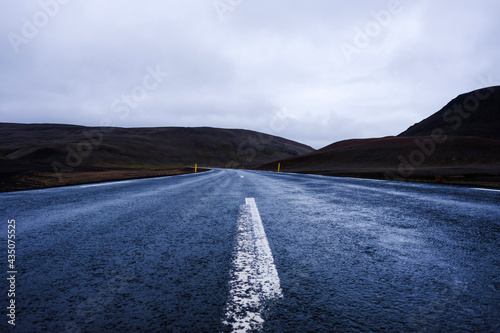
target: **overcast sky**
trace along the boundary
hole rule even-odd
[[[65,123],[97,126],[102,123],[125,127],[160,126],[206,126],[257,130],[299,141],[318,148],[339,140],[394,135],[435,112],[458,94],[500,82],[500,2],[496,0],[454,1],[445,0],[353,1],[313,0],[309,1],[287,0],[69,0],[3,1],[0,16],[0,122]]]

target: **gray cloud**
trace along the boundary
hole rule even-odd
[[[496,34],[500,27],[497,17],[500,4],[494,0],[464,1],[422,1],[400,0],[398,6],[393,6],[394,1],[358,1],[354,4],[322,0],[310,1],[218,1],[227,5],[223,13],[215,9],[212,1],[120,1],[42,0],[38,2],[7,2],[0,15],[0,122],[47,122],[98,125],[105,118],[117,126],[209,126],[253,129],[282,136],[320,147],[342,139],[382,136],[396,134],[434,112],[460,93],[489,84],[498,84],[500,71],[496,63],[500,55]],[[170,74],[151,90],[143,86],[149,72],[159,67]],[[135,94],[125,112],[125,104],[115,103]]]

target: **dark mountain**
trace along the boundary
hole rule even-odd
[[[500,86],[495,86],[474,91],[460,95],[454,99],[439,111],[422,121],[412,126],[398,136],[402,137],[430,136],[435,129],[442,129],[445,134],[451,136],[470,136],[500,140]]]
[[[93,166],[182,166],[198,164],[206,166],[225,167],[252,166],[275,160],[299,155],[313,151],[311,147],[292,141],[271,135],[245,130],[232,129],[167,127],[163,128],[104,128],[63,125],[39,124],[33,125],[0,123],[0,158],[41,163],[75,164]]]
[[[319,150],[299,157],[286,159],[264,165],[258,168],[265,170],[275,170],[280,162],[282,171],[322,174],[327,175],[409,180],[440,181],[454,183],[472,183],[486,185],[500,186],[500,87],[491,87],[460,95],[449,103],[441,110],[395,137],[349,140],[334,143]]]
[[[16,124],[0,123],[0,187],[2,178],[8,182],[17,176],[42,172],[68,176],[76,172],[93,172],[116,169],[158,169],[181,168],[197,164],[201,167],[251,167],[279,159],[296,156],[313,151],[311,147],[286,139],[253,131],[234,129],[221,129],[205,127],[195,128],[164,127],[158,128],[106,128],[48,124]]]

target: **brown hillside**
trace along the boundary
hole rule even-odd
[[[452,101],[444,108],[396,137],[350,140],[334,143],[319,150],[299,157],[286,159],[261,166],[259,169],[275,171],[279,162],[283,171],[343,176],[435,181],[489,185],[500,187],[500,117],[500,87],[492,87],[461,95]],[[467,106],[477,106],[473,109]]]
[[[460,95],[451,101],[439,111],[435,113],[426,119],[414,125],[399,135],[400,137],[427,136],[431,135],[435,129],[442,129],[444,134],[452,136],[470,136],[500,140],[500,86],[492,87],[481,89]]]
[[[47,124],[14,124],[0,123],[0,185],[4,185],[2,190],[11,189],[13,180],[35,173],[53,173],[62,174],[65,178],[75,172],[99,172],[120,169],[126,169],[151,170],[181,168],[197,165],[207,167],[250,167],[276,160],[296,156],[313,151],[311,147],[286,139],[252,131],[235,129],[160,127],[162,128],[105,128]]]

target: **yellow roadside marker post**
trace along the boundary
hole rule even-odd
[[[278,163],[278,168],[277,172],[280,172],[280,163]]]
[[[195,164],[195,173],[197,173],[197,164]]]

